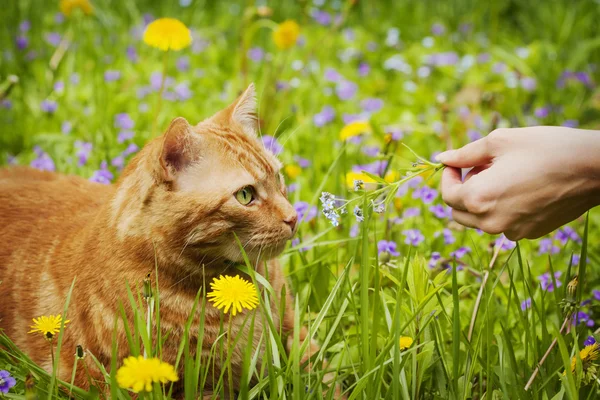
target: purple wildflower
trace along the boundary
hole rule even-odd
[[[314,115],[313,120],[314,124],[318,127],[322,127],[327,124],[333,121],[335,117],[335,112],[332,106],[327,105],[323,107],[323,108],[320,112]]]
[[[102,161],[101,165],[99,170],[95,171],[92,176],[89,180],[93,182],[95,182],[103,184],[110,184],[110,183],[114,177],[114,176],[108,169],[107,163],[106,161]]]
[[[415,199],[421,199],[425,204],[429,204],[433,202],[438,195],[438,191],[427,186],[423,186],[423,187],[416,189],[413,193],[412,197]]]
[[[55,100],[44,99],[41,103],[40,106],[41,110],[49,114],[53,114],[57,109],[58,106]]]
[[[0,101],[0,107],[5,109],[9,110],[12,108],[13,104],[11,100],[9,99],[4,99]]]
[[[139,58],[135,47],[130,45],[130,46],[127,47],[126,51],[126,55],[129,60],[133,63],[137,63],[138,59]]]
[[[332,18],[330,14],[325,11],[317,9],[314,9],[311,13],[312,18],[319,24],[325,26],[326,26],[332,23],[331,22]]]
[[[363,111],[369,113],[373,113],[379,111],[383,108],[384,104],[383,100],[378,98],[368,98],[361,101],[361,107]]]
[[[438,252],[432,252],[428,263],[428,267],[432,269],[436,267],[438,263],[441,258],[441,254]]]
[[[58,33],[54,32],[50,32],[45,35],[45,40],[51,45],[56,47],[57,46],[58,46],[61,40],[61,35]]]
[[[126,156],[128,156],[135,153],[139,150],[139,147],[134,143],[130,143],[127,148],[123,151],[123,155]]]
[[[74,145],[77,150],[76,154],[78,159],[78,166],[82,166],[86,164],[93,148],[93,144],[89,142],[85,142],[77,140]]]
[[[259,47],[254,47],[249,49],[247,54],[250,59],[255,62],[259,62],[263,60],[265,53],[263,49]]]
[[[560,229],[559,229],[555,235],[555,239],[559,241],[563,245],[564,245],[570,240],[576,242],[581,242],[581,238],[579,236],[574,230],[574,229],[568,226],[566,226]]]
[[[385,252],[393,256],[398,256],[400,255],[398,251],[397,250],[397,244],[393,241],[380,240],[377,245],[378,251],[378,255],[380,255]]]
[[[132,139],[134,136],[134,132],[130,130],[123,130],[118,133],[117,140],[118,143],[123,143],[128,140]]]
[[[308,168],[311,164],[311,162],[307,159],[297,156],[293,156],[294,159],[298,164],[301,168]]]
[[[10,389],[16,385],[16,380],[12,377],[8,371],[4,370],[0,370],[0,392],[6,394]]]
[[[536,118],[538,118],[542,119],[548,117],[548,116],[550,112],[550,108],[546,106],[547,107],[539,107],[534,110],[534,114]]]
[[[265,148],[269,150],[274,154],[277,155],[283,152],[283,148],[280,143],[279,143],[275,137],[268,135],[263,135],[261,139]]]
[[[526,311],[527,309],[531,308],[532,304],[532,299],[530,298],[528,298],[521,302],[521,309],[522,311]]]
[[[594,336],[588,336],[586,340],[583,342],[584,346],[590,346],[596,343]]]
[[[456,259],[459,259],[463,257],[467,254],[471,252],[471,250],[469,247],[463,246],[464,247],[460,247],[454,251],[450,253],[450,257],[452,257]]]
[[[343,80],[337,84],[336,89],[336,94],[340,100],[349,100],[353,98],[356,94],[358,90],[358,85],[351,81]]]
[[[111,160],[111,165],[119,170],[119,171],[123,169],[125,164],[125,159],[123,155],[119,155]]]
[[[431,28],[431,30],[432,34],[436,36],[440,36],[444,34],[446,31],[446,30],[445,26],[439,23],[434,23]]]
[[[545,273],[541,275],[536,278],[540,281],[541,289],[549,292],[553,292],[555,288],[550,273]],[[554,277],[556,281],[556,288],[561,287],[563,283],[558,279],[561,277],[562,273],[561,271],[558,271],[554,273]]]
[[[370,71],[370,67],[369,64],[365,62],[361,62],[359,65],[358,70],[358,74],[360,77],[364,77],[368,75]]]
[[[117,70],[106,70],[104,74],[104,78],[105,82],[113,82],[119,80],[121,77],[121,72]]]
[[[176,96],[176,99],[180,101],[185,101],[190,99],[193,95],[193,93],[189,87],[189,83],[187,82],[183,82],[176,85],[175,85],[174,89],[173,89]]]
[[[386,126],[388,127],[384,127],[384,132],[385,130],[386,134],[390,135],[390,139],[393,141],[397,141],[401,140],[404,136],[404,132],[399,128],[391,126]]]
[[[163,77],[162,73],[157,71],[151,74],[150,79],[150,85],[153,90],[158,91],[160,90]],[[164,83],[165,88],[169,88],[175,84],[175,80],[173,77],[167,76]]]
[[[557,246],[553,244],[553,240],[549,238],[545,238],[540,240],[538,254],[556,254],[560,252],[560,248]]]
[[[525,90],[530,92],[535,90],[537,86],[537,82],[535,78],[531,77],[522,77],[520,81],[521,87]]]
[[[17,36],[15,40],[16,45],[19,50],[23,50],[27,48],[29,43],[29,41],[27,37],[22,35],[18,36]]]
[[[339,82],[343,80],[343,78],[339,72],[333,68],[330,67],[325,69],[324,74],[324,79],[329,82],[333,82],[335,83]]]
[[[506,238],[504,234],[501,235],[501,236],[496,239],[494,243],[494,247],[499,245],[501,242],[502,244],[501,250],[510,250],[516,247],[516,242],[510,240]]]
[[[182,72],[186,72],[189,70],[190,66],[190,60],[188,56],[182,56],[177,59],[176,64],[177,69]]]
[[[114,120],[114,126],[117,128],[124,130],[130,130],[134,128],[135,123],[131,118],[128,113],[119,113],[115,115]]]
[[[584,324],[589,327],[593,327],[595,324],[593,320],[590,315],[582,311],[578,311],[577,313],[573,315],[573,319],[572,323],[573,325],[577,325]]]
[[[573,128],[577,128],[579,124],[577,120],[571,119],[567,120],[565,120],[561,125],[565,127]]]
[[[315,218],[318,214],[318,210],[316,206],[310,206],[307,202],[301,201],[297,201],[299,202],[294,203],[294,208],[298,215],[298,221],[300,222],[305,221],[303,222],[308,222]]]
[[[453,52],[445,52],[441,53],[438,53],[430,55],[427,60],[427,63],[433,66],[439,67],[455,65],[459,60],[459,57],[457,53]]]
[[[19,25],[19,31],[24,32],[26,32],[30,30],[31,26],[31,22],[28,20],[23,20]]]
[[[600,301],[600,290],[593,290],[592,293],[593,298],[596,300]]]
[[[479,139],[483,137],[479,131],[475,129],[470,129],[467,131],[467,135],[469,139],[471,142]]]
[[[430,206],[429,210],[439,219],[447,218],[450,219],[452,218],[452,210],[449,206],[445,206],[441,204],[438,204]]]
[[[440,233],[443,237],[444,243],[447,245],[454,243],[456,240],[451,230],[447,228],[444,228],[442,232],[438,232],[434,235],[437,237],[441,236],[440,235]]]
[[[31,167],[40,170],[52,171],[51,172],[55,171],[55,165],[51,157],[46,153],[38,146],[34,146],[34,151],[37,155],[36,159],[32,160],[30,164]]]
[[[366,155],[370,157],[374,157],[378,155],[380,151],[380,150],[379,146],[375,146],[364,146],[361,148],[361,152]]]
[[[424,241],[425,238],[421,232],[417,229],[408,229],[410,230],[405,230],[402,232],[405,237],[405,244],[407,244],[413,246],[417,246]]]
[[[296,192],[299,188],[299,184],[297,183],[292,183],[287,186],[287,191],[288,193],[292,193]]]

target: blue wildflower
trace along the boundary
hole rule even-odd
[[[393,241],[380,240],[377,245],[378,250],[378,254],[380,255],[385,252],[393,256],[399,256],[400,254],[397,250],[397,244]]]
[[[402,232],[405,237],[405,244],[407,244],[413,246],[417,246],[423,242],[425,238],[421,232],[417,229],[408,229],[410,230],[405,230]]]
[[[0,392],[4,394],[8,393],[9,390],[16,385],[16,381],[7,370],[0,370]]]
[[[101,165],[99,170],[95,171],[92,176],[89,180],[93,182],[95,182],[103,184],[110,184],[114,176],[108,169],[108,167],[106,161],[102,161]]]

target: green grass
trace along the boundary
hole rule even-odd
[[[299,226],[298,240],[280,256],[294,295],[295,327],[308,326],[312,337],[322,345],[309,372],[300,361],[307,348],[295,333],[290,354],[267,305],[275,295],[266,278],[255,274],[250,264],[241,267],[263,289],[260,308],[245,315],[251,330],[258,320],[264,320],[263,351],[246,347],[240,398],[299,399],[333,398],[334,393],[321,382],[329,371],[348,399],[592,399],[599,395],[598,379],[584,380],[580,359],[571,373],[571,360],[598,326],[579,325],[560,331],[566,317],[575,310],[585,311],[594,321],[600,312],[600,302],[591,295],[600,286],[599,215],[595,210],[570,225],[582,239],[563,244],[550,234],[560,251],[551,255],[540,253],[541,241],[521,241],[517,247],[495,251],[497,239],[434,216],[428,207],[442,202],[439,194],[431,205],[413,197],[414,187],[396,198],[402,176],[414,173],[417,156],[398,142],[385,143],[390,126],[404,131],[402,142],[429,161],[434,152],[468,143],[470,130],[484,135],[496,127],[561,124],[575,119],[583,129],[600,127],[600,75],[599,6],[595,1],[495,2],[461,1],[329,2],[322,8],[340,16],[340,26],[319,26],[311,16],[312,2],[272,2],[272,21],[295,19],[301,26],[302,44],[284,52],[273,46],[269,24],[255,14],[253,6],[242,2],[193,1],[189,8],[165,2],[94,0],[95,14],[55,22],[56,4],[26,0],[2,5],[0,39],[3,51],[0,67],[0,163],[28,164],[37,158],[35,145],[48,154],[59,172],[91,177],[105,160],[116,177],[120,170],[110,163],[132,143],[140,147],[152,136],[153,121],[163,130],[172,118],[182,115],[194,124],[225,106],[251,81],[257,84],[262,135],[274,135],[285,148],[280,157],[285,165],[299,165],[298,156],[311,162],[297,177],[287,176],[287,183],[298,185],[289,195],[292,204],[302,200],[321,209],[318,198],[323,190],[352,202],[336,229],[321,215]],[[151,74],[163,69],[163,54],[145,45],[139,38],[143,14],[177,17],[194,30],[194,47],[168,54],[168,73],[178,84],[186,82],[193,95],[184,101],[163,100],[160,112],[156,113],[157,91],[138,96],[150,83]],[[0,335],[0,369],[8,369],[19,383],[5,397],[10,399],[53,398],[98,398],[98,390],[88,393],[39,368],[5,336]],[[125,324],[130,355],[160,356],[166,338],[160,335],[160,295],[157,282],[152,303],[147,303],[138,287],[129,287],[129,301],[118,310],[122,320],[132,310],[133,320]],[[187,339],[179,344],[178,362],[187,400],[196,398],[208,382],[212,358],[228,359],[227,322],[223,319],[221,339],[214,344],[209,361],[191,356]],[[338,141],[344,114],[359,114],[361,99],[382,98],[384,107],[370,116],[373,132],[360,145]],[[384,172],[370,176],[380,183],[376,192],[354,192],[344,181],[352,166],[378,160],[391,161]],[[348,102],[338,99],[335,85],[324,78],[325,68],[332,68],[357,85],[357,94]],[[113,357],[100,386],[114,399],[132,399],[132,394],[116,385],[116,370],[123,361]],[[460,63],[432,68],[428,77],[416,73],[430,54],[453,51],[462,58]],[[114,115],[126,112],[135,123],[133,139],[118,143]],[[556,83],[565,70],[588,72],[594,84],[590,87],[572,80],[562,89]],[[51,31],[74,40],[63,54],[44,38]],[[31,20],[26,51],[15,47],[21,20]],[[328,104],[336,112],[333,121],[319,128],[312,118]],[[408,73],[386,69],[385,62],[399,53],[412,70]],[[378,255],[377,244],[382,239],[396,242],[401,256]],[[419,229],[425,240],[417,246],[406,245],[403,230]],[[90,142],[93,148],[83,166],[78,164],[78,141]],[[188,318],[185,337],[195,331],[202,338],[204,321]],[[269,54],[267,61],[254,62],[247,57],[248,49],[257,47]],[[433,23],[442,23],[447,31],[426,47]],[[390,47],[385,41],[390,27],[400,28],[400,42]],[[535,78],[537,85],[533,92],[513,83],[523,77]],[[542,290],[538,276],[549,272],[555,291]],[[386,207],[382,214],[374,213],[369,201],[377,194]],[[56,101],[57,111],[49,115],[39,105],[45,99]],[[224,394],[227,369],[216,380],[215,394]],[[148,397],[169,397],[170,385],[156,388]],[[580,281],[574,296],[567,291],[567,283],[577,273]],[[428,265],[434,251],[440,253],[447,267]],[[524,388],[548,349],[552,348],[528,390]],[[362,205],[365,221],[358,225],[353,214],[354,205]],[[98,363],[91,353],[77,363],[77,369]],[[195,309],[205,307],[205,288],[199,287]],[[121,71],[119,80],[105,83],[106,70]],[[400,350],[399,339],[407,335],[415,340],[408,349]],[[449,253],[465,246],[471,251],[455,261]],[[381,154],[372,157],[361,152],[367,146],[378,146]],[[545,117],[535,117],[535,109],[548,106],[553,110]],[[438,188],[439,173],[420,184]],[[147,326],[149,310],[157,325],[150,337]],[[368,75],[360,77],[357,71],[362,62],[370,64]],[[447,245],[441,232],[448,228],[456,241]],[[388,170],[397,173],[394,184],[382,180]],[[129,45],[137,52],[137,63],[125,56]],[[189,70],[177,69],[181,57],[188,57]],[[420,214],[396,221],[408,208]],[[62,347],[58,338],[55,353],[76,351]],[[478,55],[489,53],[489,61],[477,62]],[[523,311],[520,304],[529,298],[532,305]],[[69,133],[62,132],[65,121],[73,125]],[[10,277],[0,277],[4,285],[12,285]],[[497,62],[505,65],[503,72],[495,72]],[[19,77],[16,84],[8,83],[11,75]]]

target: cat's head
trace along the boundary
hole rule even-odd
[[[150,239],[177,257],[200,263],[243,260],[236,237],[254,262],[260,256],[267,259],[278,255],[296,231],[297,213],[287,199],[286,188],[280,170],[282,166],[273,153],[265,148],[257,134],[255,87],[252,85],[231,105],[193,127],[183,118],[174,119],[163,135],[147,144],[125,170],[112,206],[117,231],[121,237],[133,236]]]

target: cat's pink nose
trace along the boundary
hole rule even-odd
[[[291,228],[292,232],[294,232],[297,222],[297,214],[294,210],[294,212],[288,215],[284,220],[285,223]]]

